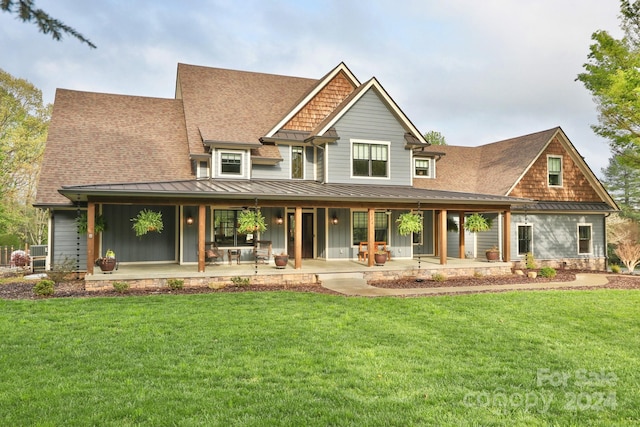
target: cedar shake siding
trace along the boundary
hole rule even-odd
[[[355,88],[351,81],[342,72],[337,75],[282,128],[284,129],[306,131],[310,132],[341,104],[343,100],[347,98]]]
[[[579,202],[598,202],[602,201],[582,171],[569,155],[556,136],[538,158],[514,188],[508,195],[513,197],[528,198],[535,200],[559,201],[568,200]],[[562,186],[556,187],[548,186],[547,167],[547,155],[562,157]]]

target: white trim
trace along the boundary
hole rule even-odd
[[[563,156],[556,154],[547,154],[546,158],[547,158],[546,164],[547,168],[546,179],[547,183],[547,187],[552,188],[563,188],[564,178],[563,180],[564,167]],[[549,159],[560,159],[560,163],[559,184],[557,185],[551,185],[549,182],[550,171],[549,170]]]
[[[533,255],[534,253],[534,233],[533,224],[531,223],[516,223],[515,226],[516,235],[515,237],[516,255],[519,257],[526,257],[526,253],[520,253],[519,250],[519,241],[518,228],[521,226],[526,227],[530,227],[531,229],[531,236],[530,251]]]
[[[249,168],[247,151],[243,150],[218,149],[216,152],[216,162],[217,170],[216,177],[241,178],[247,178],[248,176],[247,172]],[[240,172],[239,174],[229,173],[222,173],[222,167],[221,160],[222,154],[240,154],[241,157]]]
[[[349,154],[350,178],[353,179],[378,180],[391,180],[391,152],[390,148],[391,144],[390,141],[367,140],[359,139],[350,139]],[[387,167],[386,176],[355,176],[353,172],[353,144],[366,144],[370,146],[373,145],[382,145],[386,146],[387,150]]]
[[[577,240],[577,254],[580,255],[593,255],[593,227],[592,223],[578,223],[576,224]],[[590,231],[589,248],[589,252],[583,252],[585,253],[580,252],[580,227],[589,227]]]
[[[429,157],[413,157],[413,177],[416,178],[426,178],[433,179],[433,168],[435,164],[435,162],[433,158]],[[428,162],[428,174],[426,175],[420,175],[416,174],[416,161],[418,161],[419,160],[423,160]]]
[[[356,88],[361,84],[342,61],[338,66],[331,71],[323,80],[318,82],[314,89],[279,122],[264,136],[271,137],[287,123],[330,82],[341,72],[344,72],[347,77]],[[318,134],[322,135],[324,132]]]

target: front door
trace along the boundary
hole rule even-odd
[[[312,259],[314,255],[313,247],[314,243],[314,234],[313,213],[306,213],[302,212],[302,259]],[[288,213],[288,253],[291,258],[295,257],[295,213]]]

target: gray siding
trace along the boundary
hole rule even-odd
[[[280,253],[286,251],[286,208],[273,208],[275,207],[265,208],[261,208],[262,213],[265,218],[265,222],[267,226],[267,230],[260,235],[260,240],[270,240],[272,243],[273,253]],[[276,224],[276,217],[283,217],[283,225]]]
[[[177,261],[176,256],[176,208],[172,206],[112,205],[103,205],[103,215],[108,226],[102,237],[102,251],[113,249],[119,262],[165,261],[170,262]],[[164,229],[161,233],[152,232],[140,237],[135,236],[130,219],[136,216],[140,210],[145,208],[162,212]]]
[[[278,146],[280,154],[283,160],[274,165],[252,165],[251,177],[257,179],[288,179],[290,176],[290,151],[289,146]]]
[[[532,249],[535,259],[583,258],[601,258],[606,256],[603,219],[603,215],[539,214],[527,214],[525,222],[525,215],[513,214],[511,226],[511,257],[514,261],[523,257],[518,255],[517,225],[532,224]],[[592,254],[587,255],[578,253],[578,225],[592,224]]]
[[[87,236],[78,234],[75,220],[78,215],[78,210],[55,210],[52,219],[52,264],[52,268],[55,268],[56,264],[64,263],[68,260],[72,260],[76,268],[80,271],[86,271],[87,259]],[[86,210],[81,211],[86,213]]]
[[[317,148],[316,151],[317,155],[316,162],[316,180],[319,182],[324,182],[325,176],[324,162],[325,156],[325,152],[324,148]]]
[[[340,137],[336,143],[327,145],[328,169],[326,176],[327,182],[336,183],[355,183],[375,185],[411,185],[411,177],[410,150],[405,149],[404,129],[375,92],[371,90],[367,93],[337,122],[335,127]],[[388,179],[372,178],[351,178],[351,139],[379,141],[390,141],[389,156],[389,169],[390,175]]]
[[[317,234],[316,232],[317,237],[316,241],[317,249],[317,258],[326,258],[327,248],[326,236],[327,224],[327,219],[326,209],[319,208],[316,212]]]
[[[338,224],[329,226],[329,239],[327,253],[327,258],[332,259],[348,259],[357,257],[358,248],[357,246],[353,247],[351,240],[351,214],[349,209],[329,209],[328,218],[330,219],[334,217],[334,214],[338,219]]]

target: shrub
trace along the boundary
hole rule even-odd
[[[236,276],[231,278],[232,283],[236,286],[244,286],[249,285],[250,280],[248,277],[244,277]]]
[[[556,275],[556,271],[554,268],[550,267],[544,267],[540,269],[539,274],[541,277],[548,278],[554,278]]]
[[[33,289],[34,294],[41,296],[50,296],[54,294],[54,288],[55,282],[52,280],[44,279],[37,282]]]
[[[129,283],[125,282],[114,282],[113,285],[114,289],[119,293],[124,293],[128,291],[130,287]]]
[[[182,279],[168,279],[167,282],[168,287],[173,290],[178,290],[183,289],[184,285],[184,280]]]
[[[532,252],[528,252],[526,255],[526,268],[529,269],[534,269],[536,268],[536,264],[534,256]]]
[[[446,281],[447,277],[443,274],[441,273],[435,273],[432,275],[432,279],[437,282],[442,282]]]
[[[621,272],[621,267],[617,264],[613,264],[610,266],[612,274],[613,273],[618,274]]]
[[[53,264],[51,271],[47,272],[48,277],[56,283],[60,283],[66,280],[70,274],[76,270],[76,263],[73,259],[69,257],[65,257],[63,261]]]

